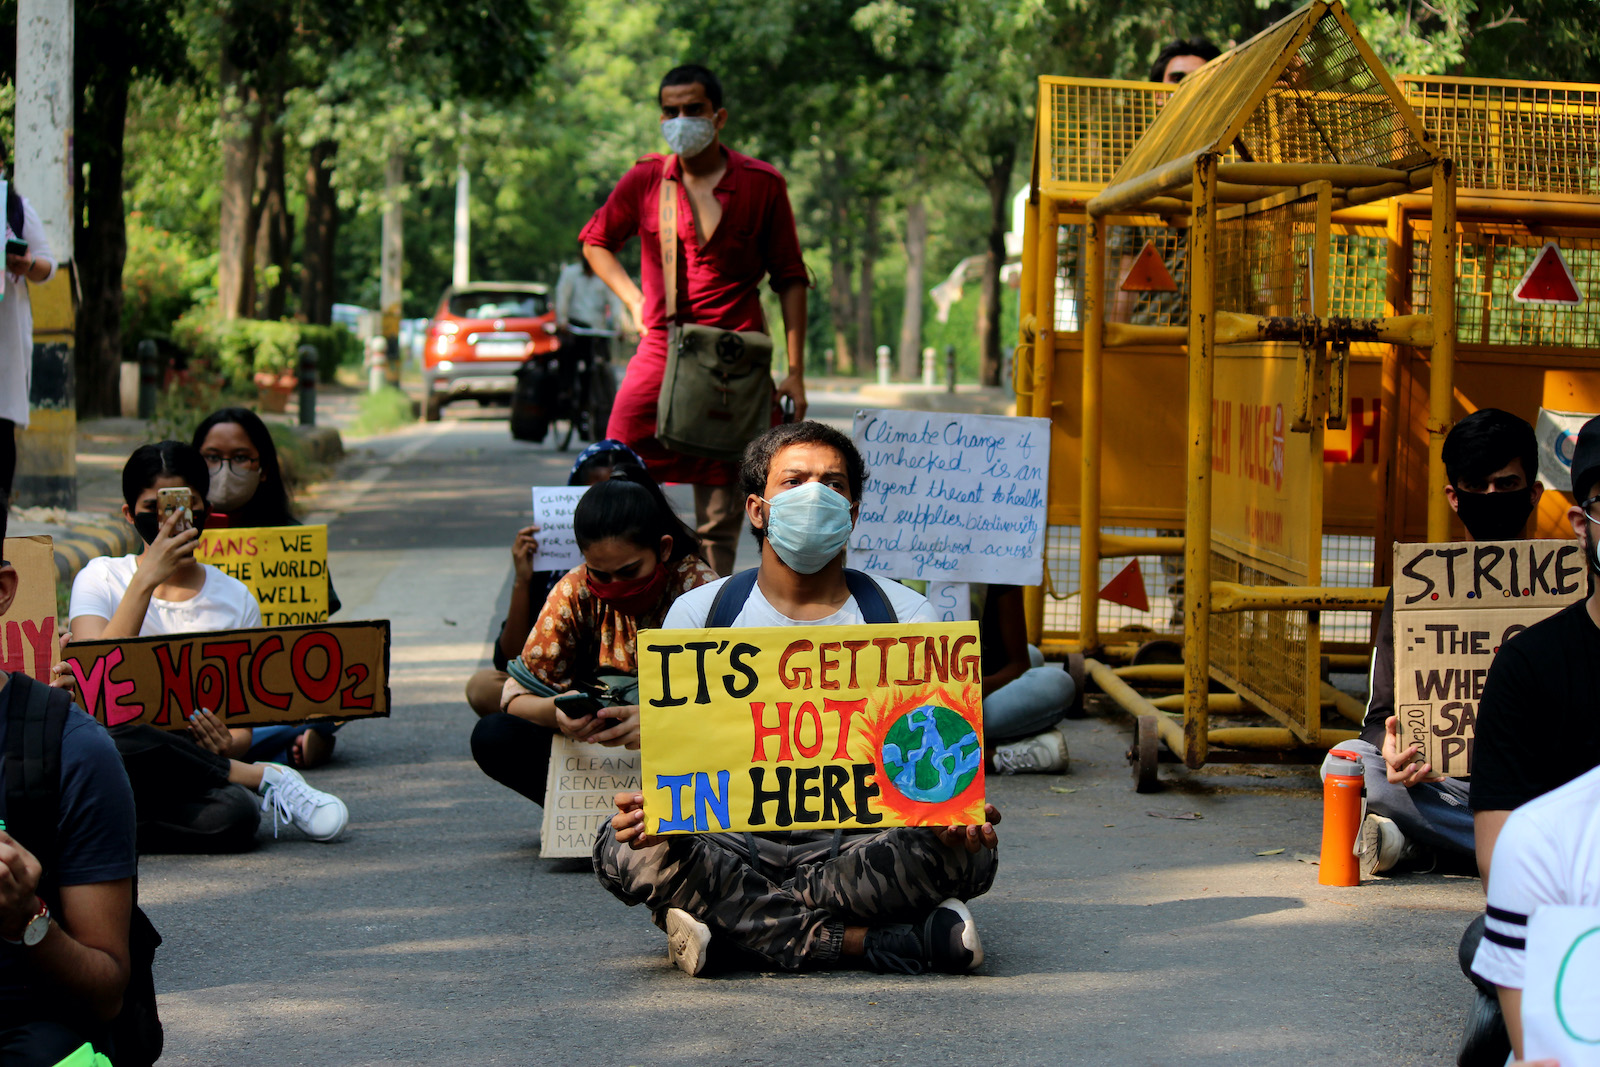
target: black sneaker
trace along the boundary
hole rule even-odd
[[[941,902],[921,923],[892,925],[870,928],[866,935],[864,957],[873,968],[881,973],[921,974],[931,970],[947,973],[966,973],[977,969],[983,962],[984,954],[975,922],[965,904],[957,899],[951,898]]]

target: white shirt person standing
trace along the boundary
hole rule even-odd
[[[55,258],[39,216],[29,201],[8,185],[4,207],[6,239],[23,241],[29,246],[25,254],[6,254],[4,299],[0,299],[0,499],[9,499],[13,485],[16,461],[15,432],[28,426],[33,357],[33,320],[28,285],[48,282],[56,272]],[[0,181],[9,179],[8,149],[0,139]]]

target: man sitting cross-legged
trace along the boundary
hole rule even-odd
[[[689,975],[705,970],[713,937],[786,971],[855,965],[891,972],[970,971],[981,965],[983,954],[976,926],[963,901],[987,892],[996,872],[999,811],[988,805],[984,825],[856,831],[809,831],[652,837],[645,833],[642,794],[618,794],[618,812],[597,839],[593,861],[602,885],[628,905],[645,904],[669,938],[669,955]],[[866,471],[850,438],[823,424],[808,421],[777,427],[750,443],[740,469],[746,512],[762,550],[760,567],[683,594],[665,618],[664,628],[802,626],[935,621],[926,598],[902,586],[844,569],[844,551],[856,518]]]

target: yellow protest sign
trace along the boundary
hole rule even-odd
[[[198,561],[215,566],[245,584],[256,598],[261,609],[264,628],[328,622],[327,529],[326,525],[256,528],[225,528],[203,531],[195,554]]]
[[[642,776],[647,830],[653,834],[974,824],[983,822],[984,796],[980,646],[975,622],[954,623],[645,631],[639,635]]]

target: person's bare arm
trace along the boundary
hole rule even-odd
[[[100,1021],[112,1019],[119,1011],[129,975],[128,929],[132,903],[132,879],[61,887],[60,908],[42,942],[24,951],[28,969],[50,984],[85,1004]],[[37,910],[37,891],[41,870],[39,861],[8,834],[0,830],[0,935],[16,942]]]
[[[1490,866],[1496,841],[1511,812],[1506,810],[1493,810],[1474,812],[1475,853],[1482,883],[1487,891]]]
[[[797,281],[783,290],[780,295],[781,312],[784,324],[788,363],[787,376],[777,385],[778,396],[787,396],[793,401],[796,421],[805,418],[807,407],[804,384],[804,375],[808,296],[806,284]]]
[[[596,273],[627,307],[642,336],[645,332],[643,309],[643,294],[613,252],[600,246],[587,244],[583,248],[584,256]]]
[[[518,531],[512,549],[514,575],[510,604],[498,641],[501,653],[509,659],[520,656],[532,628],[534,616],[529,587],[533,572],[532,560],[538,546],[536,535],[539,530],[538,524],[532,524]]]
[[[71,628],[80,640],[110,640],[139,636],[154,591],[171,576],[180,564],[192,558],[200,535],[193,527],[178,533],[174,533],[182,513],[175,511],[161,527],[156,539],[151,543],[142,557],[125,593],[108,621],[95,616],[80,616],[71,620]]]

